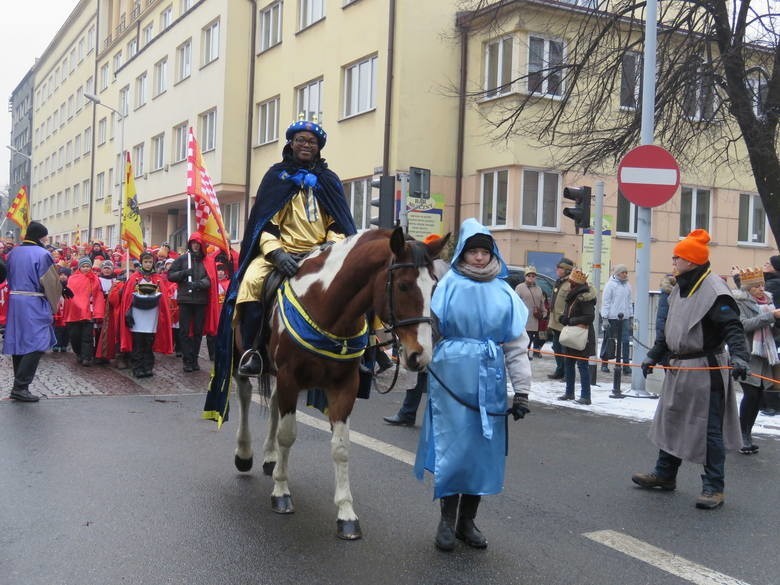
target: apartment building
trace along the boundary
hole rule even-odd
[[[373,176],[383,173],[397,175],[417,166],[431,170],[430,191],[441,212],[442,231],[456,230],[461,219],[475,215],[491,228],[511,265],[535,264],[543,272],[562,253],[580,262],[584,238],[574,233],[573,222],[562,215],[564,185],[605,183],[604,214],[612,218],[611,263],[635,264],[636,208],[618,193],[613,168],[597,176],[580,176],[555,167],[556,151],[524,137],[494,142],[485,120],[530,91],[548,100],[560,99],[561,87],[507,81],[524,79],[554,59],[565,59],[571,32],[563,24],[577,16],[572,4],[540,0],[515,1],[495,26],[476,29],[459,28],[455,4],[447,0],[268,0],[85,0],[78,5],[36,66],[33,106],[33,213],[62,241],[93,238],[116,243],[122,172],[121,150],[130,152],[147,243],[169,240],[180,248],[186,237],[186,131],[194,127],[232,239],[238,241],[256,189],[268,167],[281,158],[285,127],[300,116],[316,118],[329,134],[323,155],[342,180],[358,227],[370,226]],[[739,170],[714,167],[682,170],[682,188],[670,202],[653,210],[652,282],[669,270],[672,246],[693,227],[706,227],[713,237],[716,270],[726,273],[732,264],[758,265],[777,252],[750,175]],[[615,109],[636,107],[637,76],[615,95]],[[83,96],[95,94],[98,104]]]
[[[33,82],[34,72],[31,68],[14,90],[9,100],[9,107],[12,117],[10,146],[13,150],[10,157],[10,178],[8,198],[9,205],[22,186],[30,187],[32,166],[31,162],[33,127],[33,101],[34,87]],[[7,222],[3,236],[16,238],[19,234],[19,228],[14,224]]]

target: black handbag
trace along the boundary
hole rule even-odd
[[[600,359],[604,361],[614,360],[616,356],[617,340],[612,337],[608,337],[603,340],[601,347],[600,355]]]

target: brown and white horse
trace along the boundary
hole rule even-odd
[[[432,336],[430,301],[435,283],[432,260],[442,250],[447,238],[428,244],[405,240],[402,229],[370,230],[361,232],[322,251],[316,251],[303,261],[298,272],[288,283],[299,304],[318,327],[337,338],[349,338],[357,335],[364,327],[366,313],[371,310],[392,329],[402,345],[401,364],[413,371],[419,371],[429,363],[432,353]],[[349,445],[348,420],[358,393],[359,379],[359,358],[341,360],[323,356],[303,347],[287,329],[278,302],[272,310],[269,346],[270,368],[276,382],[270,397],[270,420],[264,447],[263,470],[273,476],[272,507],[276,513],[286,514],[294,512],[288,481],[288,456],[296,437],[296,409],[299,391],[316,388],[324,390],[328,404],[327,412],[332,429],[331,450],[335,471],[335,503],[338,508],[337,536],[349,540],[361,538],[360,524],[354,510],[348,475]],[[252,384],[246,377],[236,376],[239,401],[239,423],[235,463],[240,472],[251,469],[253,456],[248,416]]]

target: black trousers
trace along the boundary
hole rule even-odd
[[[151,373],[154,367],[155,357],[152,348],[155,334],[150,333],[132,332],[133,344],[133,348],[131,354],[131,367],[134,374],[143,373]]]
[[[27,354],[13,355],[12,358],[14,374],[14,389],[21,390],[27,390],[34,377],[41,357],[44,352],[32,352]]]
[[[203,334],[203,330],[205,318],[206,306],[202,304],[180,303],[179,308],[180,313],[179,318],[181,342],[182,346],[183,362],[185,366],[190,366],[197,365]]]
[[[74,351],[81,360],[91,361],[94,355],[93,340],[93,325],[91,321],[85,320],[68,323],[68,331],[71,343]]]
[[[55,336],[57,341],[56,345],[64,350],[66,349],[69,344],[69,338],[68,329],[67,325],[63,326],[54,326]]]

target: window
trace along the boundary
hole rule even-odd
[[[73,73],[75,70],[77,65],[76,50],[77,49],[73,48],[70,53],[69,61],[70,65],[70,73]]]
[[[66,142],[66,165],[70,165],[72,163],[73,159],[73,142],[74,141],[70,140]]]
[[[106,61],[100,68],[99,75],[99,90],[102,91],[108,88],[109,82],[109,65]]]
[[[506,224],[508,170],[502,170],[482,173],[481,213],[482,223],[485,225],[502,226]]]
[[[116,225],[107,225],[106,228],[106,237],[105,241],[109,246],[113,246],[117,243],[115,235],[116,233]]]
[[[164,150],[164,143],[165,135],[163,133],[151,138],[152,145],[152,151],[151,170],[153,171],[162,169],[165,163]]]
[[[123,116],[127,116],[129,109],[129,93],[130,89],[129,86],[126,86],[120,90],[119,95],[119,111]]]
[[[195,0],[180,0],[180,14],[183,14],[189,10],[193,5]]]
[[[238,233],[240,217],[240,203],[229,203],[221,207],[223,218],[223,223],[226,230],[231,241],[234,241],[238,239]]]
[[[87,37],[87,51],[90,52],[95,49],[96,41],[96,29],[95,25],[91,25],[88,30]]]
[[[200,115],[198,123],[200,140],[200,144],[203,152],[214,150],[216,146],[216,121],[217,113],[215,108]]]
[[[66,214],[70,212],[71,206],[71,188],[67,187],[64,191],[63,200],[63,208]]]
[[[323,82],[321,79],[316,81],[311,82],[297,90],[297,113],[304,116],[306,120],[320,119],[322,111],[322,90]]]
[[[97,174],[96,179],[95,189],[96,191],[95,198],[98,202],[103,199],[105,195],[105,172],[101,172]]]
[[[73,186],[73,194],[72,205],[73,209],[77,208],[79,204],[80,196],[80,192],[81,186],[80,184],[76,184],[74,185]]]
[[[81,144],[81,134],[79,134],[75,136],[74,141],[74,161],[79,159],[82,153]]]
[[[84,92],[83,87],[77,87],[76,92],[75,105],[76,113],[80,112],[83,104],[84,104]]]
[[[710,231],[710,191],[706,189],[683,187],[681,191],[681,198],[679,228],[679,236],[682,238],[687,236],[692,230],[701,228]]]
[[[371,207],[370,203],[371,193],[371,178],[366,178],[344,183],[344,190],[349,206],[358,229],[370,228],[371,212]]]
[[[153,28],[154,27],[153,23],[150,23],[142,29],[142,42],[143,46],[148,45],[152,41],[154,37]]]
[[[526,170],[523,174],[522,207],[521,222],[524,227],[547,228],[556,228],[558,224],[558,195],[560,191],[560,175],[555,172]]]
[[[753,102],[753,110],[756,117],[762,118],[766,116],[767,110],[766,105],[768,97],[768,84],[765,74],[762,70],[748,78],[749,88]]]
[[[148,73],[144,72],[136,78],[135,85],[135,108],[139,108],[145,104],[147,100],[147,74]]]
[[[763,244],[767,243],[766,237],[767,217],[760,195],[756,194],[743,194],[739,195],[739,210],[738,241],[742,243]]]
[[[615,230],[619,233],[636,236],[638,232],[638,221],[637,206],[624,197],[622,193],[618,191],[617,216]]]
[[[187,159],[187,144],[188,140],[187,123],[185,122],[173,128],[173,152],[174,162],[179,162]]]
[[[168,28],[172,24],[172,20],[173,12],[172,6],[169,6],[162,11],[160,15],[160,30],[162,31]]]
[[[87,179],[82,182],[82,198],[81,205],[88,205],[90,201],[91,195],[91,179]],[[75,196],[74,197],[74,204],[76,203]],[[75,192],[75,186],[74,189]]]
[[[621,83],[620,106],[624,108],[636,109],[639,104],[642,70],[642,57],[640,53],[632,51],[628,51],[622,56],[621,75]]]
[[[156,63],[154,67],[154,77],[153,81],[154,85],[153,94],[155,97],[166,91],[167,87],[167,57],[166,57]]]
[[[377,57],[375,56],[346,68],[344,77],[345,81],[344,92],[345,99],[344,108],[344,116],[346,117],[370,110],[375,107],[375,86]]]
[[[299,31],[324,18],[324,0],[299,0]]]
[[[105,143],[107,139],[107,118],[105,117],[98,120],[97,144],[101,145]]]
[[[702,62],[698,59],[694,59],[695,62],[688,64],[688,73],[682,93],[683,102],[682,106],[685,116],[694,121],[713,120],[715,105],[715,88],[714,75],[710,65]]]
[[[281,42],[282,28],[282,5],[280,1],[275,3],[259,12],[259,26],[260,30],[259,39],[259,51],[264,51]]]
[[[132,59],[136,55],[138,51],[138,42],[137,38],[133,38],[128,42],[127,46],[127,50],[128,60]]]
[[[257,105],[257,117],[258,123],[256,144],[265,144],[273,141],[278,140],[279,98],[278,96]]]
[[[178,82],[190,76],[191,72],[191,57],[192,43],[190,38],[177,48],[176,81]]]
[[[485,97],[490,98],[505,94],[511,92],[512,82],[512,70],[513,40],[511,36],[485,44],[485,82],[484,87],[485,93]]]
[[[79,63],[84,59],[85,55],[85,41],[83,37],[79,39],[77,49],[78,47],[78,57]]]
[[[113,69],[115,77],[122,64],[122,53],[120,50],[119,52],[115,54],[112,60],[113,64]]]
[[[115,131],[117,123],[117,115],[115,112],[111,112],[110,116],[109,131],[109,140],[113,140],[115,136]]]
[[[92,128],[88,127],[84,132],[84,154],[91,152],[92,140]]]
[[[202,57],[202,64],[206,65],[216,60],[219,55],[219,20],[216,20],[202,29],[202,48],[203,52]]]
[[[531,36],[529,40],[528,93],[537,93],[552,96],[562,96],[563,41],[560,41]]]
[[[141,143],[133,147],[132,152],[132,162],[134,166],[134,177],[141,177],[144,173],[144,143]]]

